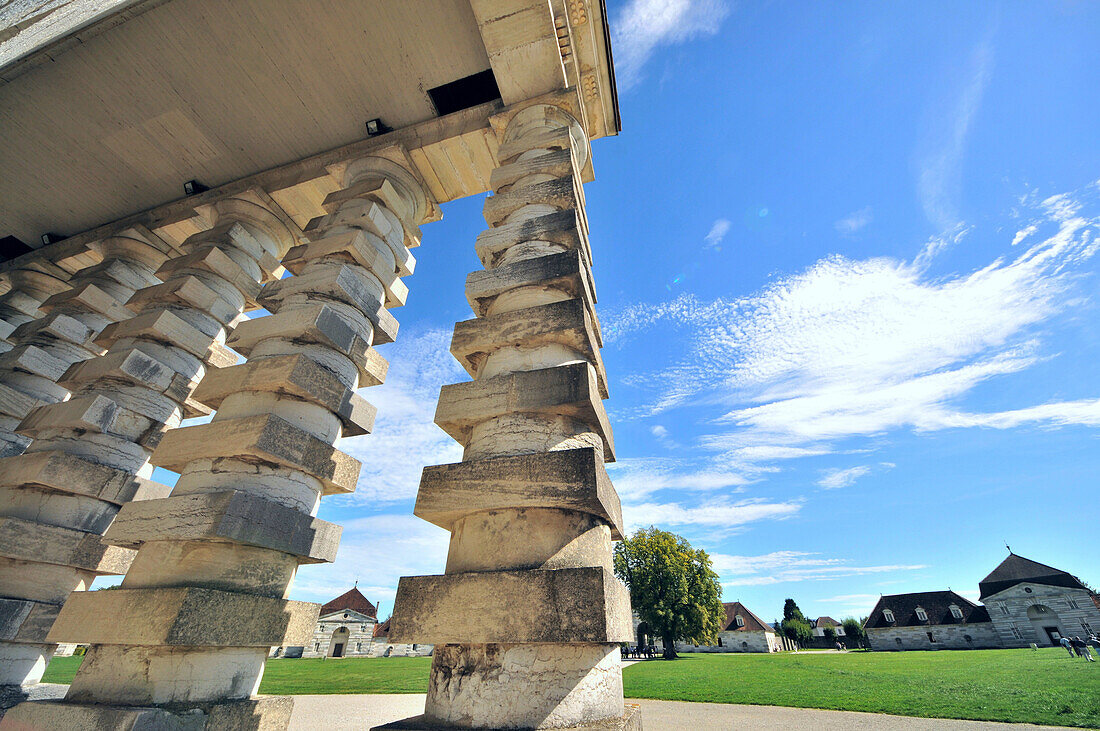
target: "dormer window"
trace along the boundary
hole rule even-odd
[[[886,609],[883,611],[883,615],[886,622],[891,623],[895,622],[895,618],[893,613],[890,609]]]
[[[959,620],[963,619],[963,614],[959,606],[953,604],[949,607],[951,614],[954,618]]]
[[[917,617],[919,621],[927,621],[928,617],[926,612],[923,608],[918,606],[915,611]]]
[[[736,625],[739,629],[740,628],[744,626],[744,620],[742,616],[740,615],[736,615],[735,620]]]

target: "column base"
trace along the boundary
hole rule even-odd
[[[564,727],[552,727],[557,731],[642,731],[641,708],[635,704],[626,704],[623,715],[617,718],[609,719]],[[449,725],[437,722],[421,715],[379,726],[373,727],[372,731],[470,731],[475,728],[479,731],[522,731],[517,729],[494,729],[475,727]]]
[[[20,731],[24,729],[96,729],[100,731],[205,731],[283,731],[288,727],[294,700],[288,696],[270,696],[254,699],[207,704],[189,709],[174,709],[151,707],[134,707],[68,703],[56,701],[25,702],[11,709],[0,721],[0,729],[7,731]]]

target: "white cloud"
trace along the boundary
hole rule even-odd
[[[751,476],[709,460],[684,460],[672,458],[650,457],[646,458],[624,458],[607,465],[619,495],[625,501],[640,500],[660,490],[695,491],[703,492],[721,490],[728,494],[751,482]]]
[[[851,486],[858,479],[870,473],[871,468],[867,466],[857,466],[852,468],[842,469],[829,469],[824,471],[822,478],[818,480],[817,484],[826,489],[837,489]]]
[[[1052,356],[1043,352],[1042,327],[1083,301],[1073,286],[1100,246],[1100,217],[1082,215],[1082,207],[1098,208],[1095,189],[1076,197],[1058,195],[1042,201],[1034,231],[1015,238],[1031,244],[974,271],[932,278],[927,271],[935,246],[925,248],[913,263],[886,258],[854,260],[836,256],[823,259],[801,273],[781,279],[757,294],[739,299],[703,302],[687,294],[664,304],[636,306],[608,319],[612,342],[617,342],[664,319],[683,326],[686,354],[663,371],[635,375],[633,384],[650,390],[653,399],[643,412],[651,415],[689,404],[728,404],[732,407],[715,423],[723,427],[699,438],[702,447],[718,452],[747,475],[753,463],[831,452],[840,439],[881,434],[900,428],[924,431],[971,427],[1006,429],[1026,424],[1057,426],[1069,424],[1100,425],[1100,400],[1092,398],[1022,405],[996,413],[970,413],[958,403],[978,385],[1023,371]]]
[[[872,210],[871,206],[867,206],[837,221],[834,225],[836,230],[843,235],[853,235],[868,225],[873,220]]]
[[[617,81],[621,90],[628,89],[640,81],[643,68],[658,47],[684,42],[696,37],[714,35],[730,10],[722,0],[630,0],[611,21]]]
[[[916,570],[927,568],[923,565],[894,564],[874,565],[852,565],[844,559],[824,558],[818,553],[785,550],[757,556],[744,556],[721,554],[711,554],[715,569],[722,578],[723,586],[763,586],[781,583],[836,579],[871,574]]]
[[[711,248],[716,247],[721,244],[731,227],[731,223],[728,219],[719,219],[715,220],[709,232],[705,237],[706,246]]]
[[[335,500],[363,504],[403,500],[416,496],[421,470],[426,465],[461,461],[462,447],[434,424],[434,415],[441,385],[470,379],[449,353],[450,331],[431,330],[422,332],[402,332],[395,344],[384,346],[381,351],[391,363],[385,384],[360,391],[362,395],[379,409],[373,433],[341,441],[339,447],[363,463],[356,493]]]
[[[772,502],[759,498],[734,501],[723,497],[691,507],[678,503],[659,503],[649,502],[624,506],[624,515],[629,533],[639,528],[654,525],[663,527],[678,526],[696,526],[714,529],[719,532],[734,531],[749,523],[765,520],[778,520],[792,517],[801,509],[802,503],[798,501]]]
[[[978,111],[992,72],[994,50],[990,34],[975,48],[965,69],[965,83],[951,105],[951,111],[948,115],[928,114],[927,132],[918,155],[918,194],[927,219],[943,230],[951,229],[959,225],[958,204],[962,182],[962,164],[968,135]]]

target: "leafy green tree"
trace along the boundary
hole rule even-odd
[[[792,598],[786,598],[784,605],[783,616],[784,620],[795,619],[801,621],[807,621],[805,617],[796,603]]]
[[[844,630],[845,636],[851,638],[852,642],[860,643],[865,636],[865,632],[863,628],[863,622],[852,617],[849,617],[842,620],[842,626]]]
[[[823,635],[826,640],[831,643],[835,642],[837,635],[836,630],[832,627],[824,627],[823,630]]]
[[[780,630],[785,637],[802,645],[812,642],[813,631],[811,624],[805,617],[794,600],[788,597],[784,604],[783,614],[784,618],[780,624]]]
[[[615,546],[614,571],[629,589],[633,608],[663,641],[665,659],[676,658],[675,641],[682,640],[695,644],[715,644],[725,615],[721,600],[721,586],[708,554],[703,550],[695,549],[683,537],[652,527],[638,531]]]

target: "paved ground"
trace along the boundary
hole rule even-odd
[[[1015,731],[1056,727],[915,718],[862,713],[774,707],[644,700],[631,700],[642,705],[644,731],[657,731],[689,729],[693,731],[725,731],[729,729],[767,729],[827,731],[921,731],[930,730],[961,731],[990,731],[994,729],[1011,729]],[[311,731],[322,728],[328,731],[364,731],[372,726],[419,714],[423,711],[424,695],[313,695],[295,696],[295,707],[289,731]]]

